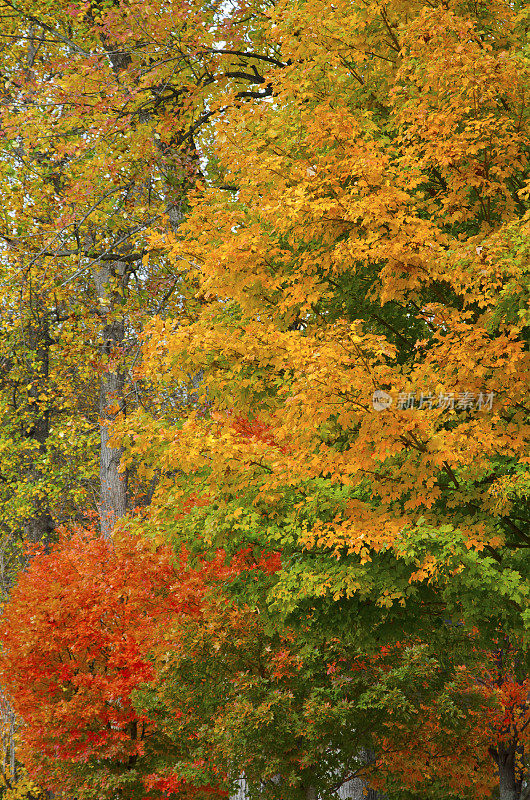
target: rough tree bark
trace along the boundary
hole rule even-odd
[[[509,742],[500,742],[494,757],[498,765],[499,783],[499,800],[521,800],[522,780],[516,776],[516,763],[517,741],[511,741]]]
[[[99,515],[102,535],[109,540],[117,520],[125,515],[127,507],[127,471],[120,471],[120,462],[124,449],[111,444],[111,427],[118,416],[125,414],[125,401],[124,397],[125,377],[121,362],[125,331],[125,321],[119,314],[119,302],[116,292],[116,281],[123,288],[127,267],[126,262],[118,262],[101,263],[94,272],[94,281],[100,317],[102,322],[100,351],[103,359],[104,367],[100,380],[99,397],[100,431],[100,494]]]

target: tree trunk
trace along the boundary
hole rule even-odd
[[[125,403],[124,394],[125,376],[121,363],[125,329],[124,318],[115,315],[117,301],[115,289],[112,284],[115,279],[123,285],[127,265],[123,261],[110,264],[103,264],[93,273],[102,327],[100,349],[104,364],[104,369],[100,379],[99,411],[100,415],[100,492],[99,515],[102,535],[109,540],[117,520],[125,515],[127,506],[127,478],[126,471],[119,471],[123,448],[113,446],[109,441],[112,435],[111,427],[117,418],[125,413]]]
[[[499,800],[519,800],[521,792],[521,781],[516,778],[516,744],[512,742],[508,743],[499,743],[498,748],[498,755],[497,759],[499,779]]]

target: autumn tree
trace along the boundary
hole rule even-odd
[[[168,781],[184,773],[197,777],[197,770],[208,774],[214,764],[230,777],[229,786],[244,774],[246,794],[251,797],[306,799],[313,794],[323,798],[335,798],[340,788],[344,796],[361,797],[377,775],[377,786],[393,798],[405,798],[410,791],[424,797],[479,797],[489,793],[495,782],[484,723],[494,719],[494,710],[462,673],[450,668],[447,657],[443,664],[419,642],[380,648],[367,656],[348,643],[316,631],[308,614],[305,627],[271,626],[267,612],[229,606],[229,612],[211,614],[202,621],[190,620],[179,632],[179,640],[164,664],[161,682],[145,691],[159,700],[158,714],[176,739],[193,738],[201,759],[190,764],[178,762],[168,772]]]
[[[37,552],[15,587],[2,622],[3,671],[2,680],[24,724],[22,758],[35,782],[55,792],[67,791],[83,797],[97,786],[99,793],[112,796],[124,789],[132,794],[143,784],[136,768],[138,760],[148,752],[153,729],[145,713],[136,712],[131,702],[131,692],[154,673],[148,655],[167,620],[169,610],[179,604],[170,592],[177,575],[167,552],[155,552],[125,539],[113,548],[103,539],[80,531],[56,544],[50,553]],[[48,645],[41,647],[44,636]]]
[[[481,632],[485,650],[504,653],[526,639],[528,583],[528,330],[526,261],[528,224],[528,62],[525,11],[505,2],[469,5],[454,3],[323,4],[278,4],[270,15],[270,47],[280,47],[283,66],[270,74],[274,103],[235,105],[218,122],[216,152],[231,195],[206,182],[197,193],[191,213],[176,235],[153,237],[153,247],[165,246],[174,263],[189,265],[189,304],[200,305],[197,321],[155,320],[148,328],[145,370],[173,382],[202,369],[199,409],[187,419],[151,418],[141,411],[130,423],[131,456],[164,473],[151,513],[175,541],[199,552],[218,547],[282,550],[282,567],[260,599],[292,622],[310,609],[316,625],[369,650],[377,639],[390,643],[401,638],[403,627],[424,637],[429,626],[443,629],[449,617]],[[503,800],[520,797],[528,758],[519,730],[509,725],[490,728],[490,748]],[[170,517],[190,492],[214,496],[216,502],[185,524]],[[250,419],[251,435],[243,435],[237,417]],[[233,590],[248,603],[250,595],[238,584]]]
[[[39,397],[34,436],[39,457],[46,452],[53,402],[45,405],[41,388],[50,359],[49,345],[57,345],[61,360],[71,354],[70,372],[91,373],[90,393],[97,384],[98,399],[92,413],[100,423],[100,487],[98,509],[105,536],[133,502],[127,490],[127,474],[120,471],[121,448],[110,443],[112,421],[137,404],[141,388],[130,378],[130,368],[137,358],[137,330],[152,313],[178,312],[180,274],[162,257],[147,257],[144,232],[147,226],[177,227],[186,209],[187,194],[200,172],[196,135],[220,108],[212,88],[230,83],[235,94],[268,96],[270,89],[255,89],[265,82],[262,69],[276,63],[273,53],[259,53],[259,25],[254,26],[253,45],[241,44],[238,23],[248,10],[234,7],[232,15],[218,15],[215,6],[155,3],[146,17],[143,3],[16,4],[1,3],[4,89],[2,110],[3,156],[2,180],[8,201],[3,226],[5,280],[13,285],[6,302],[11,322],[25,315],[25,343],[31,340],[36,364],[23,378]],[[43,490],[28,525],[48,530],[57,520]],[[72,387],[72,394],[86,393],[81,380]],[[28,474],[42,475],[32,462]],[[65,369],[60,380],[73,384]]]

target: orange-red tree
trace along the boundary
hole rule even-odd
[[[43,550],[35,553],[27,570],[19,577],[2,620],[2,683],[23,723],[21,757],[33,781],[46,789],[65,796],[92,797],[96,791],[99,797],[160,797],[160,791],[152,795],[161,766],[186,752],[186,741],[170,740],[149,706],[134,704],[135,691],[155,680],[154,656],[163,662],[172,643],[168,635],[179,616],[201,616],[205,592],[204,576],[198,571],[186,573],[185,559],[176,564],[168,548],[155,548],[125,535],[112,545],[94,534],[79,531],[64,538],[47,553]],[[201,796],[201,785],[192,788],[196,797]],[[181,788],[186,791],[186,781],[181,781]]]

